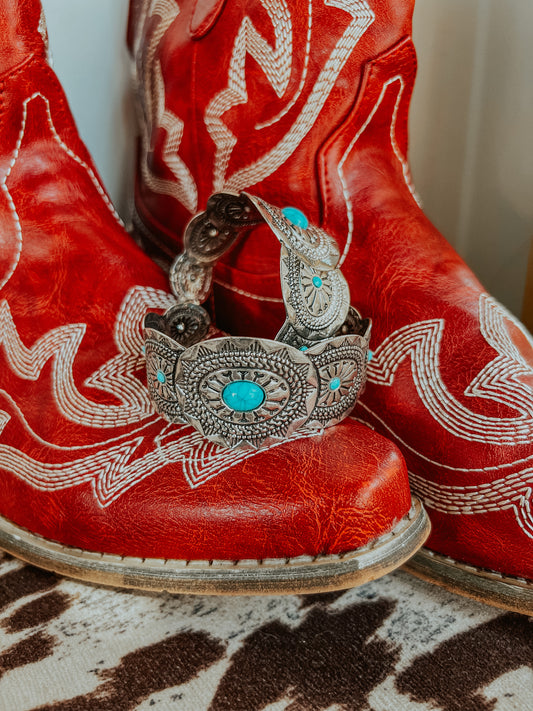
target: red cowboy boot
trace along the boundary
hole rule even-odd
[[[44,568],[98,582],[151,589],[196,592],[282,592],[332,589],[358,584],[398,566],[423,542],[429,526],[419,502],[411,503],[405,464],[394,445],[351,420],[322,434],[310,432],[259,450],[230,450],[207,441],[188,425],[170,425],[154,413],[146,387],[141,324],[148,309],[162,311],[175,302],[167,292],[167,278],[124,232],[75,127],[62,90],[47,61],[39,1],[0,1],[1,22],[0,221],[1,256],[0,307],[0,547]]]
[[[414,0],[212,0],[200,3],[194,0],[136,1],[130,6],[129,45],[135,55],[142,126],[135,197],[137,229],[148,248],[160,257],[176,253],[185,224],[216,190],[249,191],[278,206],[294,206],[337,239],[342,249],[341,263],[355,302],[374,322],[369,382],[355,415],[397,442],[406,458],[413,486],[426,504],[434,527],[426,548],[409,563],[411,571],[450,588],[500,606],[528,613],[533,611],[533,522],[531,499],[533,476],[533,355],[531,338],[517,321],[489,295],[419,209],[411,184],[407,160],[407,114],[417,67],[410,25]],[[218,324],[230,332],[271,336],[282,317],[275,240],[259,229],[244,246],[236,248],[215,274]]]

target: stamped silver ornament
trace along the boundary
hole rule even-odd
[[[338,267],[339,251],[336,243],[326,232],[308,224],[304,215],[294,208],[280,209],[248,194],[218,193],[209,198],[207,210],[189,222],[184,239],[184,252],[176,258],[171,270],[170,282],[178,303],[163,315],[148,314],[144,323],[148,388],[157,411],[172,422],[188,422],[209,440],[227,447],[256,448],[283,441],[302,428],[320,429],[336,424],[349,414],[364,383],[371,323],[350,306],[348,286]],[[286,320],[275,340],[246,337],[206,338],[211,330],[209,316],[201,305],[209,295],[214,264],[246,228],[265,221],[281,243],[280,269]]]

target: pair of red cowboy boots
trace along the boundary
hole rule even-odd
[[[424,499],[434,527],[426,549],[408,564],[417,573],[494,604],[525,612],[533,610],[531,483],[533,409],[531,340],[519,324],[489,296],[420,211],[413,196],[406,159],[407,112],[415,71],[415,56],[410,37],[412,2],[387,0],[211,2],[133,2],[130,15],[129,42],[136,59],[142,126],[136,189],[136,226],[155,255],[171,257],[182,248],[179,238],[191,216],[203,209],[211,192],[246,190],[278,206],[294,205],[338,241],[353,303],[375,322],[366,390],[353,418],[325,431],[259,450],[229,450],[208,441],[188,426],[169,424],[155,415],[145,384],[141,325],[146,312],[172,306],[164,273],[140,251],[122,229],[70,117],[63,93],[46,60],[46,38],[38,0],[2,1],[0,163],[1,269],[0,546],[36,564],[89,580],[155,589],[214,592],[312,591],[359,584],[402,564],[428,535],[423,511],[409,493],[406,464],[414,490]],[[218,324],[232,334],[273,337],[283,319],[277,242],[259,227],[215,270],[215,305]]]

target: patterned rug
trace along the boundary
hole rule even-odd
[[[330,711],[528,711],[533,709],[533,620],[485,606],[448,593],[399,571],[351,591],[310,596],[221,598],[145,594],[101,588],[62,579],[0,554],[0,711],[112,711],[174,709],[178,711]]]

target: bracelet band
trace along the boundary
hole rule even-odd
[[[185,232],[183,253],[177,257],[170,270],[170,284],[178,303],[162,315],[148,313],[144,321],[146,362],[149,391],[157,412],[171,422],[191,424],[208,439],[223,446],[256,448],[284,440],[299,429],[320,429],[337,424],[349,414],[365,381],[371,323],[350,306],[349,287],[337,266],[340,256],[337,244],[324,230],[308,225],[304,215],[293,208],[279,209],[250,194],[217,193],[209,199],[206,211],[193,218]],[[274,340],[248,337],[207,338],[211,325],[209,314],[201,305],[209,297],[214,264],[230,248],[241,233],[265,221],[281,244],[280,271],[286,320]]]

